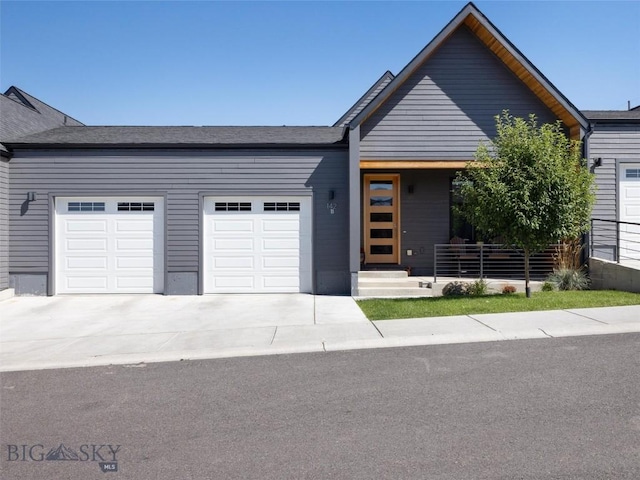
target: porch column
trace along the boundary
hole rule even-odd
[[[351,293],[354,297],[358,295],[358,273],[360,266],[361,224],[360,211],[361,207],[360,176],[360,125],[350,128],[349,135],[349,265],[351,276]]]

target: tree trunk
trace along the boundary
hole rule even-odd
[[[531,298],[530,279],[530,268],[529,263],[530,251],[527,247],[524,250],[524,255],[525,277],[525,286],[526,298]]]

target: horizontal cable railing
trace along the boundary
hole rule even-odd
[[[451,277],[480,278],[525,279],[524,255],[523,251],[497,244],[435,244],[434,249],[434,282],[438,276]],[[530,279],[535,280],[542,280],[552,273],[554,266],[554,257],[558,245],[551,245],[544,251],[531,255],[529,260],[530,270]]]
[[[590,248],[590,256],[607,260],[619,262],[629,260],[640,260],[640,223],[626,222],[612,220],[598,219],[591,219]]]

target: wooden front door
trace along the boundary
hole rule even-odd
[[[370,264],[383,263],[400,264],[400,246],[399,235],[400,229],[400,205],[399,174],[365,174],[364,179],[364,223],[365,263]]]

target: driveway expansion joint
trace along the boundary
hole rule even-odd
[[[583,314],[575,312],[576,311],[562,310],[565,312],[582,317],[605,325],[610,325],[610,324],[604,321],[598,320]]]
[[[269,345],[273,345],[278,328],[276,325],[270,342]]]
[[[376,322],[370,321],[369,321],[371,324],[376,330],[380,336],[381,338],[385,338],[381,331],[380,330],[375,323]]]
[[[538,328],[538,330],[539,330],[545,335],[550,338],[554,338],[554,337],[546,332],[541,328]]]
[[[469,318],[492,330],[498,333],[498,330],[495,329],[489,325],[470,315],[468,315]]]

